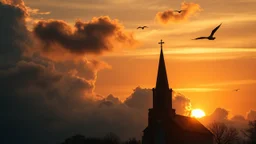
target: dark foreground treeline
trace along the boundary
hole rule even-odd
[[[224,123],[220,122],[215,122],[211,123],[208,127],[209,129],[212,133],[214,137],[215,144],[256,144],[256,120],[252,121],[249,121],[248,126],[248,128],[241,130],[240,131],[233,127],[231,127]],[[109,133],[102,138],[91,137],[87,137],[80,135],[76,135],[67,139],[63,142],[60,144],[141,144],[141,141],[134,138],[131,138],[125,141],[121,141],[119,137],[113,133]]]
[[[92,137],[86,137],[82,135],[76,135],[66,139],[65,141],[60,144],[141,144],[141,141],[136,139],[137,138],[131,138],[125,141],[121,141],[119,137],[113,133],[110,133],[108,134],[102,138]]]

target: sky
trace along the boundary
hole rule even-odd
[[[136,86],[151,88],[155,86],[157,66],[159,55],[159,47],[158,43],[162,38],[165,43],[164,50],[169,80],[171,88],[176,89],[191,99],[195,107],[199,107],[210,113],[214,110],[216,106],[222,106],[236,113],[244,115],[251,109],[255,109],[254,103],[256,102],[254,98],[256,79],[254,74],[255,70],[255,32],[256,12],[252,9],[256,6],[256,1],[248,0],[242,1],[238,0],[218,1],[187,1],[187,3],[193,3],[199,7],[194,6],[195,12],[172,20],[165,24],[157,20],[156,13],[174,9],[180,9],[183,1],[175,1],[161,0],[150,2],[143,0],[136,1],[130,0],[122,1],[110,0],[82,1],[78,0],[72,1],[44,0],[39,2],[30,0],[25,0],[27,6],[40,9],[43,12],[51,12],[47,15],[37,15],[36,18],[51,19],[61,19],[72,25],[78,19],[85,21],[90,21],[93,17],[108,16],[112,19],[117,19],[125,28],[125,30],[134,34],[134,38],[140,43],[135,49],[128,46],[123,47],[113,52],[106,53],[99,58],[111,66],[111,69],[104,70],[99,72],[96,84],[96,92],[102,95],[114,94],[124,101]],[[223,23],[221,27],[216,33],[216,41],[193,41],[190,39],[200,36],[208,36],[212,30],[221,23]],[[150,28],[143,30],[137,30],[136,28],[141,25],[146,25]],[[240,92],[232,92],[237,88],[241,88]],[[238,109],[237,105],[242,105]]]
[[[152,106],[152,89],[155,85],[160,49],[158,42],[162,39],[165,43],[163,47],[169,83],[170,87],[176,92],[181,94],[173,97],[174,106],[179,114],[185,114],[187,107],[203,109],[210,120],[215,118],[233,121],[240,118],[244,122],[256,116],[255,96],[256,76],[256,40],[255,33],[256,13],[254,9],[256,5],[256,1],[250,0],[202,1],[204,0],[182,1],[158,0],[154,1],[140,0],[92,0],[43,0],[39,1],[29,0],[0,0],[0,16],[1,20],[0,29],[0,44],[1,48],[0,61],[0,82],[2,97],[2,112],[4,117],[3,122],[13,122],[12,127],[13,131],[18,126],[21,130],[34,131],[41,129],[41,125],[46,126],[41,133],[53,132],[60,132],[58,140],[78,132],[87,134],[89,128],[95,129],[99,126],[104,127],[100,134],[96,131],[90,132],[92,135],[102,135],[110,129],[125,138],[134,133],[140,138],[140,130],[144,129],[147,116],[147,109]],[[210,35],[211,31],[222,22],[222,25],[215,34],[216,39],[212,41],[204,40],[190,40],[196,37]],[[117,125],[113,128],[107,126],[131,117],[133,118],[121,125]],[[178,14],[173,12],[174,9],[184,9],[184,13]],[[135,128],[122,133],[122,129],[130,127],[132,124]],[[145,24],[149,27],[142,30],[136,28]],[[48,137],[48,139],[41,138],[41,141],[49,141],[57,137]],[[25,121],[31,124],[30,128],[23,125]],[[21,134],[17,132],[16,137],[22,137],[27,134]],[[40,139],[35,137],[31,143]],[[121,113],[123,116],[115,116]],[[239,92],[233,91],[238,88]],[[79,125],[84,125],[83,129]]]

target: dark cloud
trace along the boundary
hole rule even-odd
[[[47,132],[52,130],[54,131],[58,130],[56,127],[69,120],[69,116],[73,116],[72,112],[83,108],[88,105],[89,102],[83,101],[84,97],[84,93],[91,93],[93,86],[86,80],[57,72],[52,68],[50,64],[46,67],[40,64],[38,64],[32,61],[28,62],[24,61],[19,61],[15,67],[0,71],[1,103],[1,122],[6,123],[6,126],[0,131],[1,135],[5,137],[4,142],[12,143],[16,143],[19,141],[30,143],[34,143],[43,140],[51,139],[50,135],[47,135]],[[50,138],[41,137],[43,138],[38,138],[39,135],[43,135]],[[11,141],[10,137],[15,137]]]
[[[152,107],[153,101],[152,89],[137,87],[138,88],[134,89],[134,92],[123,102],[130,107],[139,109],[143,109],[147,110],[147,109]],[[173,93],[172,103],[174,108],[176,109],[176,113],[179,114],[183,115],[187,115],[191,108],[191,103],[190,99],[179,93]]]
[[[56,46],[59,46],[69,51],[69,52],[81,55],[81,54],[90,53],[99,54],[105,51],[111,51],[114,47],[127,46],[131,47],[138,42],[134,38],[132,33],[125,32],[122,25],[116,20],[112,20],[106,16],[100,17],[94,17],[91,21],[87,22],[83,22],[79,20],[75,22],[74,28],[65,22],[60,20],[54,20],[40,21],[35,25],[34,29],[34,33],[45,45],[43,50],[52,52],[53,51],[58,51]]]
[[[107,96],[106,99],[107,100],[113,102],[115,104],[121,104],[122,103],[119,98],[116,97],[111,94]]]
[[[17,6],[14,6],[6,4],[0,1],[0,20],[1,18],[0,27],[0,66],[6,66],[12,64],[13,64],[19,60],[23,51],[26,49],[27,45],[31,42],[29,38],[29,34],[25,26],[25,21],[26,15],[24,11]]]
[[[131,117],[137,118],[133,114],[139,115],[137,111],[133,112],[125,105],[117,105],[112,108],[99,108],[99,101],[94,99],[95,94],[94,89],[98,71],[105,67],[105,63],[95,60],[68,61],[65,68],[65,62],[55,62],[50,59],[42,57],[39,52],[29,56],[24,56],[24,51],[34,49],[34,45],[30,41],[34,41],[26,27],[25,20],[28,17],[24,14],[25,10],[21,8],[15,3],[0,3],[0,13],[2,20],[0,24],[1,32],[1,37],[0,41],[1,47],[1,58],[5,58],[0,68],[0,112],[1,118],[0,123],[5,125],[1,126],[0,135],[2,136],[1,143],[5,144],[20,143],[53,143],[64,140],[65,138],[77,133],[81,133],[87,135],[101,136],[100,134],[104,135],[110,131],[115,132],[122,136],[135,133],[134,129],[128,130],[123,132],[123,128],[128,129],[130,125],[139,129],[138,124],[142,125],[140,121],[132,119],[129,121]],[[116,104],[117,100],[113,95],[106,98]],[[12,63],[5,63],[8,61],[12,61]],[[124,123],[118,124],[121,120]]]
[[[130,107],[135,108],[142,109],[142,108],[146,110],[151,107],[152,107],[153,101],[152,102],[153,98],[152,91],[151,89],[146,89],[146,88],[144,89],[140,87],[136,87],[138,88],[135,88],[133,93],[123,102]]]
[[[103,106],[109,107],[117,105],[121,105],[122,103],[119,98],[116,97],[111,94],[109,95],[105,98],[102,99],[104,100],[100,100],[99,108],[100,107],[105,107]]]
[[[193,3],[189,3],[183,2],[181,5],[181,10],[184,10],[180,13],[175,12],[175,10],[171,9],[167,10],[163,12],[159,12],[156,14],[156,18],[159,22],[163,24],[167,24],[175,22],[179,22],[187,20],[189,18],[202,10],[199,4]]]

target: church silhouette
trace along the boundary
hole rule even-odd
[[[169,89],[169,87],[167,75],[162,46],[165,43],[161,40],[159,43],[161,46],[160,56],[157,76],[156,87],[152,89],[153,93],[153,108],[150,108],[148,114],[148,126],[144,129],[142,139],[142,144],[213,144],[213,134],[195,118],[185,116],[177,115],[172,107],[172,89]]]

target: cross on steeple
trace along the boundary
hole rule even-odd
[[[157,44],[160,44],[162,50],[162,46],[164,43],[162,40],[162,38],[161,41]]]

